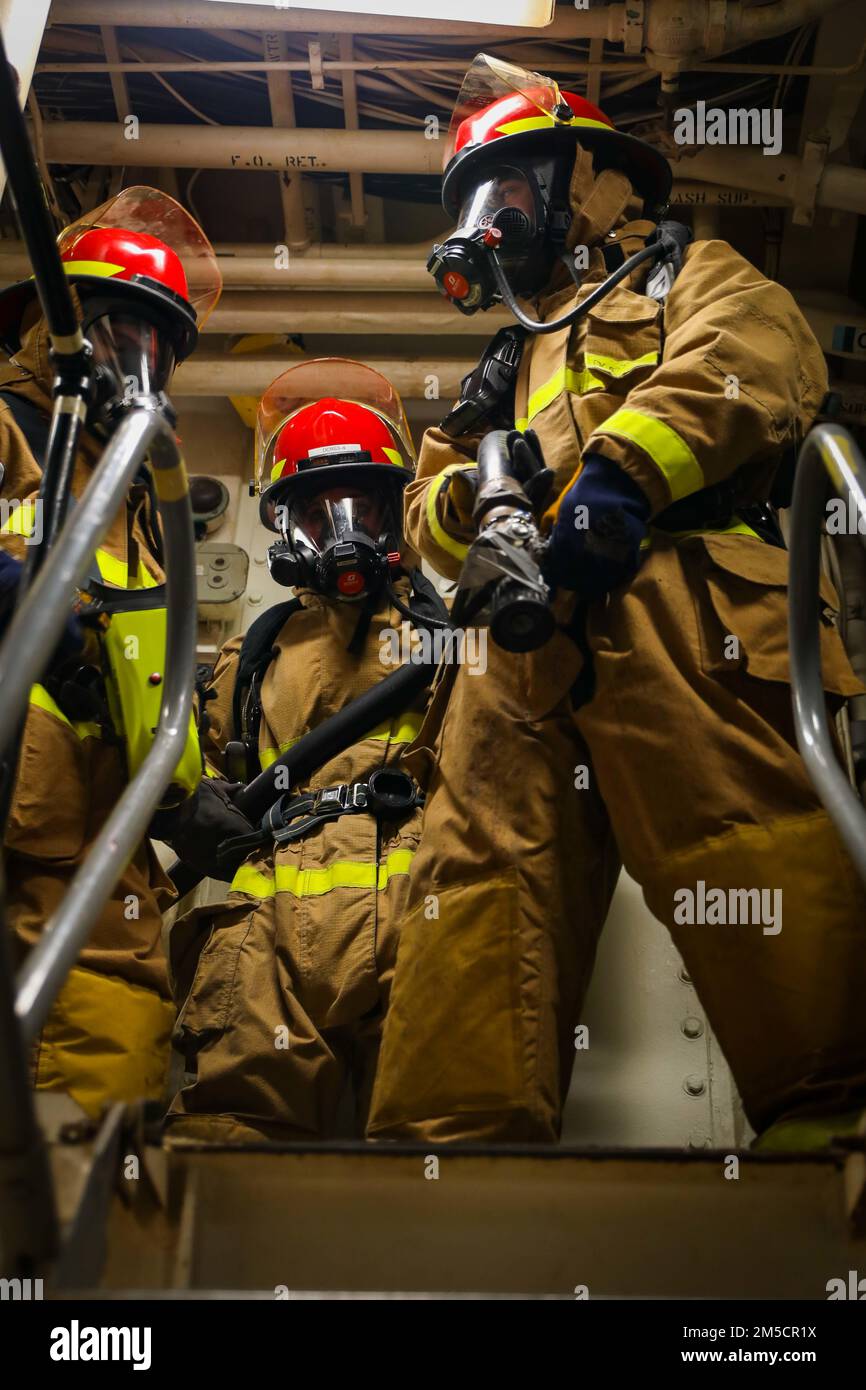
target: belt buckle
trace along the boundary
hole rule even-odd
[[[353,789],[346,783],[334,787],[321,789],[315,793],[313,808],[313,814],[318,814],[324,811],[332,811],[336,809],[345,810],[349,793]]]

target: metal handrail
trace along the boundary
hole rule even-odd
[[[821,532],[819,520],[824,514],[829,479],[838,495],[854,501],[858,517],[858,533],[866,535],[866,461],[849,432],[838,425],[824,424],[814,427],[804,440],[797,462],[791,516],[789,596],[789,642],[794,719],[798,745],[812,781],[862,879],[866,884],[866,811],[838,760],[830,730],[821,668],[819,591]]]
[[[16,610],[0,650],[0,748],[14,735],[26,706],[32,685],[40,679],[61,637],[70,612],[70,604],[76,589],[82,587],[93,563],[95,551],[126,500],[128,488],[159,429],[159,419],[153,411],[133,411],[113,435],[77,506],[71,510],[40,572]]]
[[[56,1244],[55,1206],[50,1173],[35,1125],[27,1068],[27,1046],[34,1040],[106,901],[137,847],[183,753],[191,714],[196,633],[195,568],[192,515],[186,471],[171,426],[151,398],[141,398],[132,408],[113,436],[78,505],[68,517],[35,582],[20,605],[0,649],[0,741],[17,727],[32,684],[42,673],[68,616],[71,594],[85,579],[95,550],[126,499],[128,487],[146,456],[153,469],[165,544],[167,628],[165,669],[159,720],[151,749],[113,810],[21,970],[14,1000],[11,976],[0,957],[0,1159],[3,1203],[0,1212],[4,1267],[15,1273],[22,1261],[37,1262],[51,1256]]]
[[[20,971],[16,1010],[26,1040],[35,1039],[106,900],[140,841],[183,753],[191,715],[197,623],[197,608],[190,598],[196,587],[192,510],[183,462],[169,424],[155,412],[148,412],[150,438],[131,453],[138,464],[146,447],[153,468],[165,539],[167,631],[165,671],[159,721],[151,750],[100,832],[56,911]],[[166,484],[169,474],[180,486]]]

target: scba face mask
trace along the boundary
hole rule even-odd
[[[157,326],[129,313],[111,313],[95,319],[86,330],[93,349],[94,397],[91,409],[94,423],[106,430],[111,428],[119,411],[135,397],[148,396],[163,400],[175,367],[174,345]]]
[[[270,548],[269,559],[272,576],[277,582],[296,587],[310,587],[332,599],[344,602],[355,602],[373,595],[389,581],[391,569],[400,563],[399,499],[389,487],[351,487],[346,484],[328,491],[297,496],[275,507],[275,520],[282,539]]]
[[[427,265],[442,293],[467,315],[488,308],[501,298],[494,260],[505,275],[514,294],[525,296],[539,292],[548,280],[555,260],[563,249],[570,218],[567,198],[568,177],[560,159],[534,157],[499,163],[465,190],[460,207],[457,231],[434,249]]]

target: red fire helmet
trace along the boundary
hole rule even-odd
[[[193,350],[199,328],[217,303],[221,288],[221,277],[213,249],[198,223],[181,205],[160,191],[145,186],[128,188],[66,228],[57,239],[65,272],[82,294],[104,298],[109,294],[134,314],[136,304],[150,313],[171,338],[176,361],[181,361]],[[17,349],[22,317],[36,294],[32,276],[0,294],[0,345],[9,353]]]
[[[68,240],[60,251],[66,274],[78,276],[95,276],[130,282],[140,277],[154,282],[189,303],[189,291],[182,263],[174,250],[154,236],[121,228],[96,228],[86,230],[74,240]]]
[[[493,157],[496,161],[552,151],[572,156],[578,143],[594,151],[596,168],[621,168],[650,209],[665,205],[673,182],[670,166],[661,152],[634,136],[616,130],[608,115],[579,94],[561,91],[555,80],[484,54],[478,54],[464,79],[452,118],[444,159],[443,205],[452,217],[457,215],[470,176],[477,176]]]
[[[257,427],[257,487],[261,494],[260,512],[263,523],[275,530],[275,507],[295,495],[323,491],[346,485],[357,487],[388,485],[401,489],[413,477],[415,456],[400,396],[380,374],[362,364],[337,358],[308,361],[289,369],[268,388],[259,407]]]

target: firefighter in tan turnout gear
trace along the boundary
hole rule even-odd
[[[669,927],[737,1081],[750,1122],[769,1144],[818,1144],[853,1127],[866,1098],[866,906],[858,878],[807,776],[794,740],[786,633],[788,563],[768,508],[783,460],[810,428],[828,384],[820,350],[791,296],[722,241],[687,242],[668,223],[665,256],[648,256],[607,293],[595,293],[634,254],[653,245],[671,181],[667,162],[580,97],[482,55],[473,66],[458,104],[442,198],[459,231],[434,252],[429,266],[457,308],[472,312],[502,297],[521,325],[499,335],[441,428],[428,429],[406,501],[407,540],[440,572],[457,579],[473,532],[474,468],[480,436],[494,424],[534,431],[552,477],[546,517],[557,629],[547,644],[521,655],[491,647],[483,680],[451,665],[441,671],[420,737],[405,761],[427,793],[423,842],[415,860],[369,1127],[374,1138],[555,1140],[575,1055],[575,1029],[620,863],[639,882],[650,910]],[[860,690],[831,619],[834,594],[825,592],[822,670],[831,710]],[[772,915],[735,920],[723,908],[703,909],[713,901],[775,904]],[[501,385],[515,369],[523,338],[511,405]]]
[[[238,866],[225,902],[195,909],[173,927],[170,950],[180,1010],[175,1040],[188,1074],[168,1116],[171,1135],[239,1140],[318,1138],[334,1135],[343,1094],[353,1093],[357,1132],[363,1132],[408,885],[408,868],[418,846],[420,817],[416,787],[398,767],[403,749],[419,731],[422,697],[376,727],[360,726],[346,749],[288,788],[267,817],[267,832],[240,821],[222,847]],[[272,575],[295,589],[295,598],[269,612],[222,649],[206,701],[208,728],[204,746],[214,793],[231,802],[231,782],[248,780],[390,675],[386,657],[404,621],[446,626],[448,615],[401,542],[402,491],[414,473],[415,457],[399,396],[377,372],[349,360],[324,359],[292,367],[273,383],[260,404],[257,456],[262,521],[279,535],[270,553]],[[195,826],[170,838],[181,859],[196,863]],[[205,870],[215,835],[207,824],[202,833]],[[225,858],[214,876],[228,877]]]
[[[104,618],[84,630],[71,611],[65,637],[46,675],[31,691],[5,845],[6,906],[19,960],[39,937],[149,745],[160,693],[148,677],[164,668],[165,610],[150,591],[138,612],[135,594],[163,584],[160,528],[149,469],[144,466],[95,556],[80,611],[99,593]],[[193,351],[199,326],[219,298],[220,278],[211,246],[192,216],[159,190],[133,186],[63,231],[59,247],[93,351],[94,391],[75,464],[73,498],[83,493],[129,390],[158,399],[168,387],[174,366]],[[146,841],[127,865],[54,1005],[34,1051],[36,1088],[67,1091],[93,1117],[109,1101],[164,1097],[174,1013],[161,941],[161,909],[171,902],[171,886]],[[9,620],[27,544],[40,542],[41,504],[37,498],[52,406],[52,376],[48,333],[31,278],[0,294],[0,340],[9,356],[0,367],[0,452],[4,516],[0,532],[0,627]],[[194,723],[168,800],[190,796],[201,777],[201,758]]]

